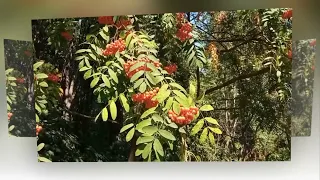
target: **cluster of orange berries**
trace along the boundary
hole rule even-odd
[[[106,49],[103,51],[103,55],[107,56],[108,55],[113,55],[117,53],[118,51],[120,52],[124,51],[126,47],[125,45],[125,41],[122,39],[120,38],[112,43],[106,45]]]
[[[177,22],[178,24],[182,23],[184,19],[185,13],[176,13]]]
[[[290,19],[292,16],[292,9],[290,9],[286,11],[282,14],[282,18],[285,19]]]
[[[288,52],[288,58],[291,59],[292,59],[292,51],[290,49]]]
[[[316,44],[316,40],[312,40],[310,43],[310,46],[315,46]]]
[[[123,29],[128,26],[132,24],[130,19],[121,19],[116,23],[116,27],[119,29]]]
[[[71,41],[73,37],[69,32],[65,31],[63,31],[62,33],[61,31],[61,36],[65,38],[67,41]]]
[[[120,18],[120,19],[116,24],[113,20],[113,16],[100,16],[102,17],[98,17],[98,20],[99,24],[111,25],[115,25],[118,29],[122,29],[126,27],[127,26],[132,24],[130,19]]]
[[[101,24],[111,25],[115,22],[113,20],[113,16],[100,16],[102,17],[98,17],[98,21],[100,25]]]
[[[7,113],[8,119],[9,120],[10,120],[13,114],[14,113],[9,112]]]
[[[192,26],[191,23],[183,23],[176,34],[176,36],[181,40],[179,41],[184,41],[189,39],[192,38],[192,33],[191,35],[192,30]]]
[[[176,114],[174,111],[170,110],[169,109],[168,115],[171,120],[177,124],[181,125],[185,125],[190,124],[192,120],[193,120],[195,115],[198,114],[199,110],[197,107],[189,107],[191,108],[182,107],[182,105],[180,105],[180,114]]]
[[[36,133],[37,137],[38,135],[41,131],[42,130],[42,126],[38,125],[36,125]]]
[[[177,65],[175,64],[170,64],[170,65],[163,68],[170,74],[172,74],[177,71]]]
[[[59,82],[60,80],[60,79],[57,75],[53,74],[48,74],[48,80],[54,82]]]
[[[26,50],[25,52],[24,50],[24,54],[29,57],[33,55],[32,54],[30,51]]]
[[[159,87],[155,88],[154,90],[148,91],[144,93],[142,93],[134,94],[132,97],[133,102],[142,103],[146,104],[145,105],[145,108],[150,108],[154,107],[158,105],[158,101],[156,100],[152,100],[153,97],[158,93],[159,89]]]
[[[127,76],[127,77],[131,78],[133,75],[139,71],[143,70],[146,71],[150,71],[151,69],[145,65],[138,68],[132,71],[130,71],[130,68],[137,63],[142,62],[149,63],[153,62],[154,66],[158,68],[159,67],[162,65],[160,62],[156,61],[154,62],[147,58],[143,58],[139,60],[129,61],[124,64],[124,69]]]
[[[21,84],[24,83],[25,83],[25,79],[23,78],[16,78],[16,82]]]

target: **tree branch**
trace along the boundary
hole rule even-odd
[[[265,67],[258,71],[248,74],[242,74],[239,76],[235,78],[229,80],[217,86],[206,90],[205,93],[205,94],[209,94],[217,90],[227,86],[231,84],[236,82],[237,81],[248,78],[260,75],[265,73],[269,71],[270,68],[269,67]]]

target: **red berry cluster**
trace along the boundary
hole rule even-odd
[[[21,84],[24,83],[25,83],[25,79],[23,78],[18,78],[17,77],[16,82]]]
[[[113,55],[117,53],[118,51],[120,52],[124,51],[126,47],[125,45],[125,41],[123,39],[119,38],[119,39],[110,44],[107,45],[105,50],[103,51],[103,55],[107,56],[108,55]]]
[[[312,40],[310,43],[310,46],[315,46],[316,44],[316,40]]]
[[[285,19],[290,19],[292,16],[292,9],[290,9],[286,11],[282,14],[282,18]]]
[[[24,54],[29,57],[33,55],[32,54],[30,51],[26,50],[25,52],[24,50]]]
[[[152,99],[158,92],[159,91],[159,87],[155,88],[154,90],[143,93],[134,94],[132,97],[133,102],[141,103],[145,103],[145,108],[150,108],[154,107],[158,105],[158,101],[156,100],[152,100]]]
[[[113,17],[114,16],[100,16],[102,17],[98,17],[98,20],[99,24],[103,24],[110,25],[114,24]]]
[[[10,120],[13,114],[14,113],[9,112],[7,113],[8,119],[9,120]]]
[[[291,59],[292,59],[292,51],[290,49],[288,52],[288,58]]]
[[[131,25],[132,24],[130,19],[121,19],[116,23],[116,27],[119,29],[123,29],[129,25]]]
[[[192,25],[189,23],[183,23],[178,31],[176,35],[180,40],[180,41],[184,41],[188,39],[192,38],[192,33],[191,35],[192,29]]]
[[[38,125],[36,125],[36,133],[37,137],[38,135],[41,131],[42,130],[42,126]]]
[[[65,31],[63,31],[62,33],[61,31],[61,36],[65,38],[67,41],[71,41],[73,37],[72,36],[69,32]]]
[[[139,71],[143,70],[146,71],[150,71],[151,69],[145,65],[146,66],[142,66],[132,71],[130,71],[130,68],[137,63],[142,62],[149,63],[153,62],[154,66],[156,67],[160,67],[162,64],[159,62],[158,61],[154,62],[149,59],[145,58],[144,58],[140,60],[129,61],[124,64],[125,74],[126,72],[127,77],[131,78],[133,75]]]
[[[57,75],[53,74],[48,74],[48,80],[54,82],[55,82],[55,83],[60,81],[60,79]]]
[[[180,24],[184,21],[185,13],[176,13],[177,23]]]
[[[172,74],[177,71],[177,65],[175,64],[170,64],[170,65],[163,68],[170,74]]]
[[[315,65],[314,65],[311,67],[312,71],[316,70],[315,69]]]
[[[185,125],[190,123],[194,118],[194,117],[199,111],[200,110],[196,107],[192,107],[188,108],[184,107],[181,107],[180,110],[180,114],[176,114],[174,111],[170,110],[169,110],[168,114],[170,119],[177,124],[181,125]]]

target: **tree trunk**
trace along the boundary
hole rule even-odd
[[[136,144],[137,138],[138,137],[134,136],[133,137],[131,141],[130,153],[129,154],[128,162],[132,162],[136,161],[135,153],[137,148]]]

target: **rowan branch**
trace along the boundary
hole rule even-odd
[[[205,93],[206,95],[211,93],[217,90],[227,86],[236,82],[240,80],[256,76],[263,74],[269,71],[270,69],[269,67],[265,67],[258,71],[248,74],[243,74],[235,78],[229,80],[217,86],[206,90]]]

